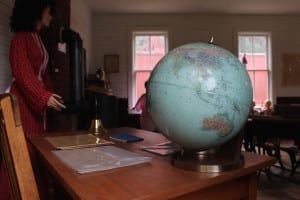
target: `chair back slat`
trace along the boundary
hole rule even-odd
[[[0,95],[0,121],[1,119],[0,127],[1,125],[0,134],[0,146],[3,156],[3,157],[7,170],[13,199],[21,199],[25,200],[30,199],[30,200],[39,199],[39,195],[33,171],[25,137],[21,123],[20,114],[18,103],[16,98],[9,94]]]

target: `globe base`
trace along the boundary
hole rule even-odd
[[[180,168],[193,171],[204,172],[220,172],[237,169],[243,166],[244,164],[244,156],[240,154],[240,159],[236,161],[234,160],[224,158],[220,159],[219,160],[216,156],[202,151],[202,152],[195,153],[189,154],[191,153],[186,153],[182,155],[179,153],[180,154],[175,154],[172,159],[172,164],[177,167]]]
[[[237,169],[244,166],[244,157],[241,153],[241,148],[243,137],[242,130],[238,135],[228,142],[216,148],[206,150],[202,150],[192,149],[186,150],[173,155],[172,160],[172,164],[177,167],[188,170],[202,172],[220,172]]]

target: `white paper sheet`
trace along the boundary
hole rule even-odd
[[[147,157],[113,146],[98,146],[100,147],[87,148],[67,150],[56,150],[52,151],[60,160],[68,166],[73,169],[77,172],[81,174],[97,171],[101,171],[111,169],[128,166],[134,165],[151,161],[152,157]]]

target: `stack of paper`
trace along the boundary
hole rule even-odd
[[[182,146],[179,145],[169,141],[165,142],[153,145],[143,146],[141,148],[142,150],[156,154],[164,156],[172,154],[179,152],[183,150]]]
[[[134,165],[151,161],[151,157],[145,157],[135,153],[113,146],[98,146],[100,147],[87,148],[67,150],[56,150],[52,152],[64,163],[68,166],[73,169],[77,172],[81,174],[89,172],[100,171],[122,167]]]

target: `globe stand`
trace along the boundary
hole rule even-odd
[[[172,160],[172,164],[176,167],[193,171],[204,172],[221,172],[241,168],[244,164],[244,157],[241,153],[241,148],[243,137],[243,130],[238,135],[228,142],[222,145],[217,148],[210,149],[203,151],[193,149],[189,150],[185,150],[173,155]]]

